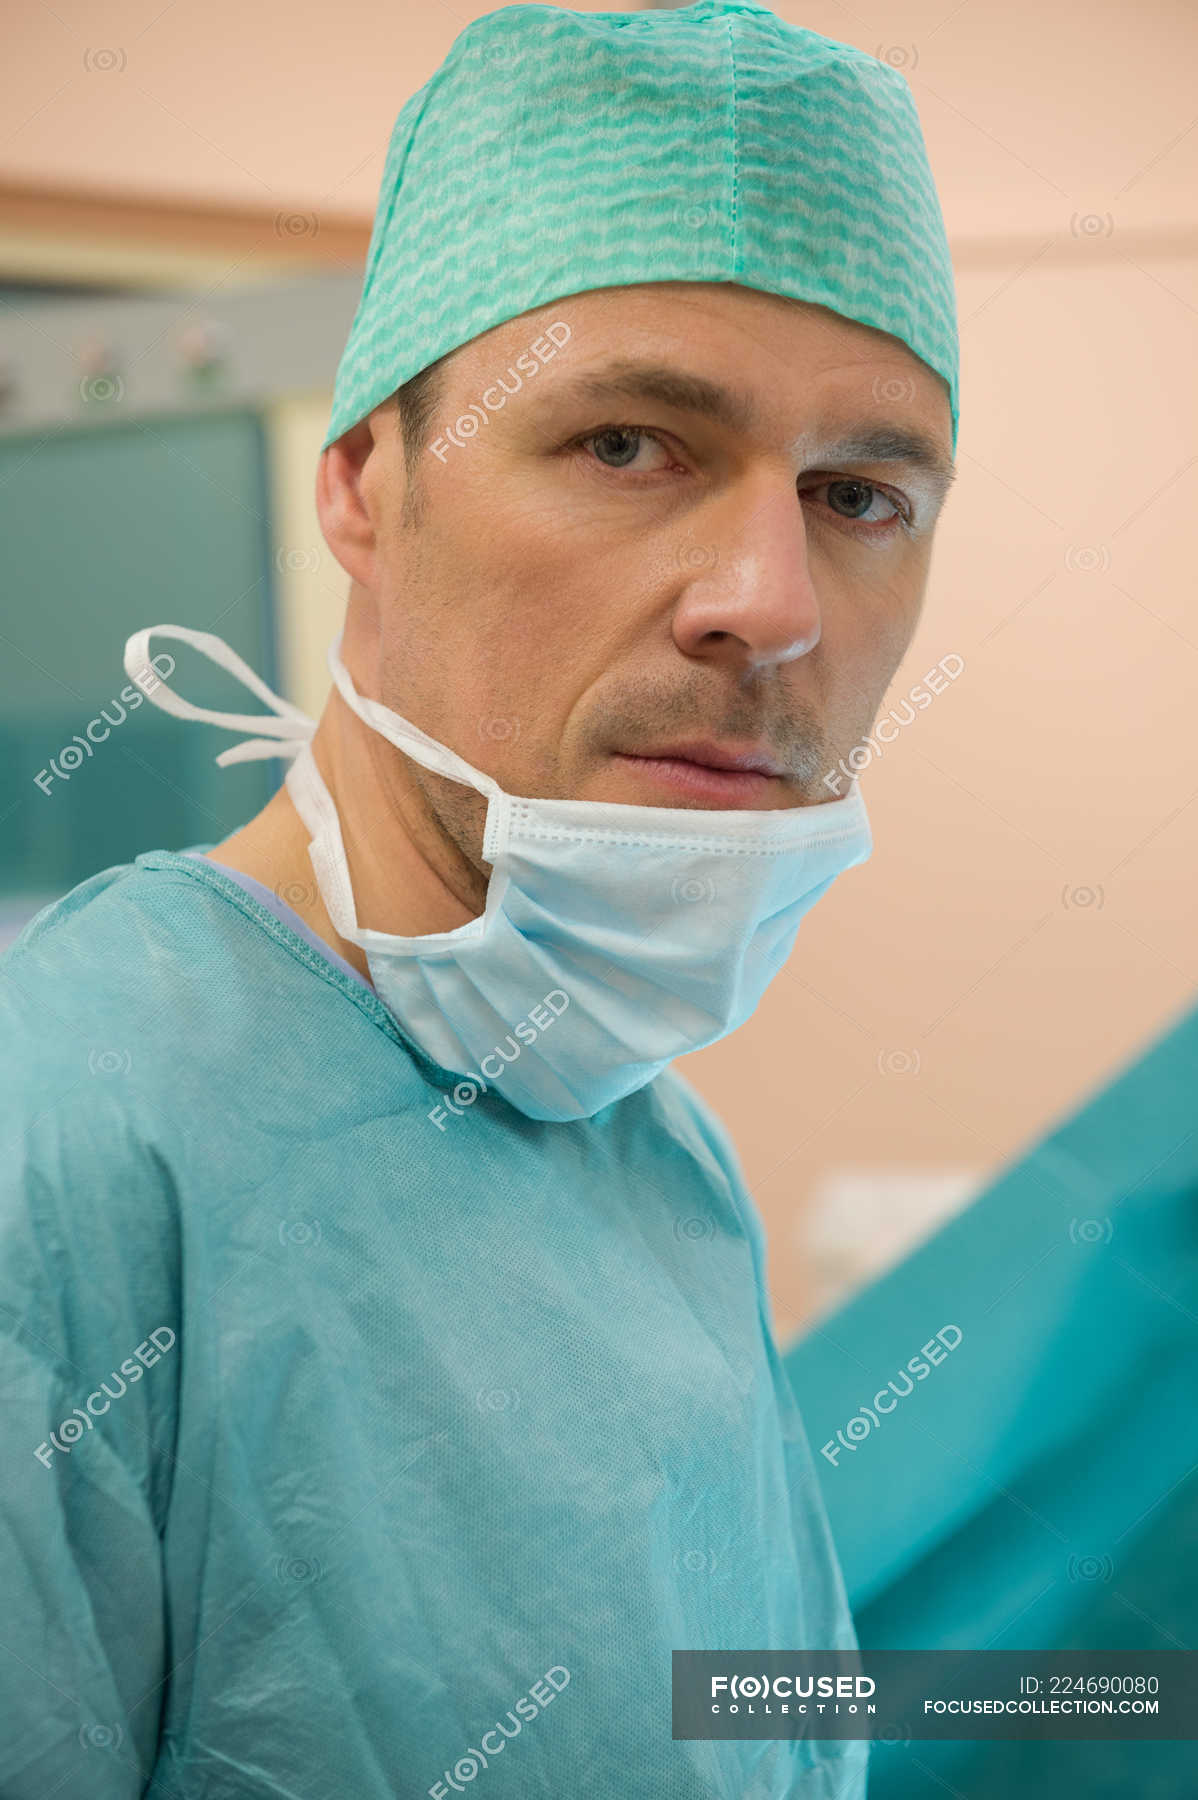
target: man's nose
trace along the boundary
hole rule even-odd
[[[689,576],[673,616],[673,636],[683,654],[757,672],[806,654],[817,645],[821,632],[821,612],[812,579],[803,506],[793,484],[773,478],[767,491],[761,484],[707,510],[679,554],[679,563]]]

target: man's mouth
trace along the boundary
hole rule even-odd
[[[738,745],[696,740],[667,745],[640,752],[615,752],[617,760],[655,785],[721,807],[759,807],[775,796],[788,771],[760,745]]]

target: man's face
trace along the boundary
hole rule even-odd
[[[664,806],[785,808],[826,802],[844,790],[823,780],[866,736],[917,623],[946,476],[919,464],[919,443],[948,466],[952,429],[946,385],[901,343],[823,309],[731,284],[665,283],[581,293],[491,329],[450,356],[412,491],[393,400],[356,430],[366,547],[345,562],[370,620],[345,657],[361,686],[496,779],[508,793]],[[721,777],[680,759],[709,749],[766,756],[781,773]],[[417,782],[463,826],[486,810],[481,798],[418,769]],[[553,326],[561,347],[545,362],[527,352]],[[725,394],[731,416],[715,416],[699,402]],[[458,419],[473,418],[475,436],[457,430]]]

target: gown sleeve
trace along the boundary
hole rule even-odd
[[[4,1422],[0,1477],[0,1792],[6,1800],[132,1800],[143,1793],[153,1767],[169,1666],[161,1546],[171,1475],[181,1351],[168,1175],[137,1135],[121,1085],[126,1063],[6,981],[0,991],[0,1381]]]

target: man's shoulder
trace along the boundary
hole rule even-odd
[[[743,1180],[736,1148],[727,1127],[710,1103],[673,1064],[655,1078],[650,1090],[663,1123],[683,1146],[702,1161],[714,1164],[720,1174],[735,1188]]]
[[[181,859],[168,853],[149,852],[130,863],[115,865],[90,876],[36,914],[0,959],[0,1049],[8,1095],[52,1077],[55,1070],[82,1078],[109,1076],[131,1066],[135,1051],[152,1054],[167,1033],[178,1039],[183,999],[211,992],[212,956],[218,938],[210,913],[222,903],[180,869],[153,866],[157,856],[169,865]]]
[[[254,986],[261,1011],[262,975],[252,949],[254,926],[168,852],[148,852],[135,861],[101,870],[37,913],[0,959],[0,1108],[9,1180],[83,1193],[89,1185],[131,1205],[148,1180],[159,1191],[178,1143],[197,1140],[210,1121],[214,1096],[230,1078],[256,1028]]]
[[[202,889],[178,865],[184,859],[169,851],[147,851],[131,862],[113,865],[90,876],[37,912],[0,957],[0,972],[7,1001],[24,992],[35,1003],[47,1000],[53,987],[62,1006],[70,1007],[72,994],[85,1004],[108,988],[127,987],[130,965],[138,966],[142,992],[169,971],[174,960],[187,948],[188,928],[203,903]]]
[[[235,1137],[240,1145],[319,1131],[325,1111],[340,1125],[348,1102],[353,1113],[413,1111],[423,1091],[416,1071],[375,996],[355,985],[215,865],[168,851],[146,851],[135,860],[97,873],[36,915],[0,960],[0,1136],[44,1167],[66,1157],[79,1180],[87,1165],[116,1171],[134,1157],[164,1170],[202,1163]]]
[[[95,1074],[116,1072],[140,1054],[142,1069],[176,1081],[181,1071],[208,1056],[225,1065],[251,1055],[262,1038],[282,1040],[297,1030],[297,1013],[304,1000],[318,1003],[329,981],[340,982],[330,963],[283,925],[226,873],[202,859],[167,850],[151,850],[88,878],[34,916],[0,960],[0,1049],[16,1078],[30,1059],[44,1071],[48,1059]],[[314,985],[313,972],[326,979]]]
[[[148,886],[136,864],[122,864],[98,872],[37,913],[0,959],[0,1113],[3,1123],[3,1186],[5,1220],[49,1210],[67,1228],[61,1205],[71,1195],[74,1231],[87,1208],[77,1202],[89,1192],[133,1205],[155,1163],[139,1118],[151,1093],[160,1095],[164,1076],[162,1041],[154,1025],[168,1011],[172,974],[182,955],[179,934],[167,928],[142,892]]]
[[[654,1105],[670,1133],[686,1153],[699,1163],[727,1198],[752,1245],[759,1281],[765,1283],[766,1239],[762,1217],[748,1185],[732,1133],[711,1104],[672,1064],[650,1084]]]

